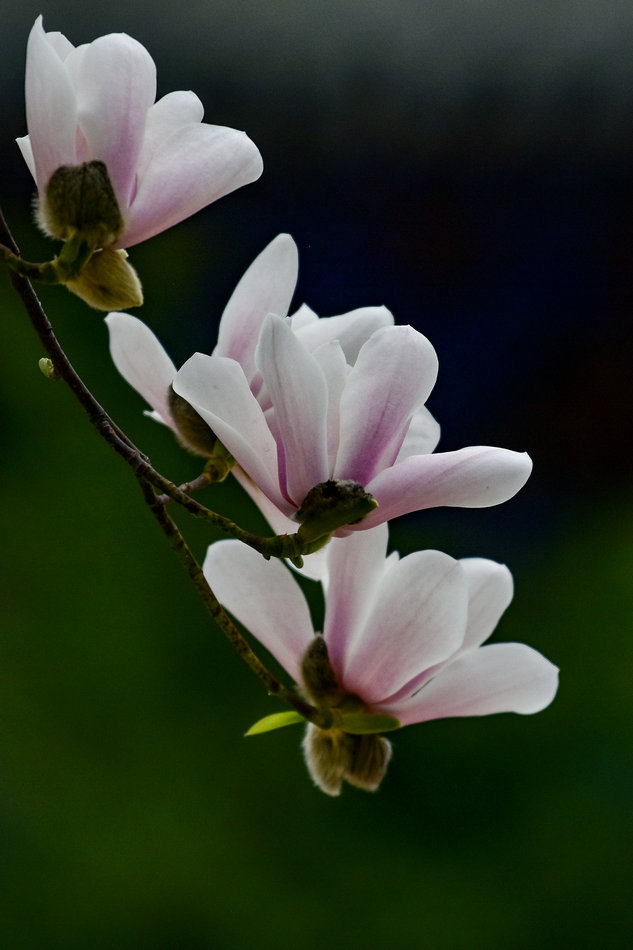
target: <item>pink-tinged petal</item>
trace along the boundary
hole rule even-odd
[[[558,669],[537,651],[521,643],[502,643],[482,647],[464,654],[446,666],[415,695],[406,701],[381,707],[396,717],[405,725],[439,718],[486,715],[503,712],[530,714],[540,711],[553,700],[558,686]]]
[[[250,390],[245,376],[239,364],[230,359],[208,356],[198,353],[189,359],[179,371],[172,384],[175,392],[187,401],[200,415],[244,470],[280,509],[289,515],[293,510],[285,501],[280,492],[277,476],[277,456],[276,445],[260,407]]]
[[[426,400],[434,384],[437,373],[437,356],[429,341],[421,334],[407,326],[385,328],[375,332],[362,348],[350,375],[341,402],[341,436],[335,471],[337,478],[354,480],[365,486],[382,469],[393,464],[399,452],[413,414]]]
[[[358,532],[345,539],[333,539],[327,547],[327,575],[323,580],[326,599],[324,634],[331,663],[339,675],[343,675],[347,644],[352,640],[354,632],[362,629],[371,610],[376,592],[385,569],[385,560],[388,538],[388,529],[386,524],[370,531]]]
[[[375,595],[372,609],[364,628],[354,631],[344,646],[342,677],[345,688],[370,704],[380,704],[399,690],[421,671],[442,661],[458,649],[463,640],[467,619],[467,586],[460,562],[438,551],[421,551],[407,556],[386,572]]]
[[[322,371],[325,379],[328,394],[327,413],[327,446],[328,470],[333,471],[340,435],[340,400],[350,369],[338,341],[332,341],[321,346],[314,351],[312,355]]]
[[[255,373],[254,354],[263,320],[269,312],[283,317],[287,315],[295,288],[298,274],[298,251],[295,243],[289,234],[280,234],[261,252],[247,270],[237,285],[224,311],[220,322],[217,345],[212,354],[233,358],[239,362],[250,381]]]
[[[204,114],[204,108],[198,96],[191,91],[175,91],[165,95],[150,107],[147,113],[145,127],[145,132],[137,166],[137,174],[140,179],[157,151],[162,147],[163,143],[174,133],[191,124],[197,124],[201,122]]]
[[[127,229],[120,242],[127,247],[137,244],[180,222],[209,204],[234,190],[255,180],[261,175],[263,166],[260,152],[245,133],[229,128],[201,123],[188,126],[174,133],[166,140],[150,162],[138,184],[138,189],[131,208]]]
[[[311,488],[327,480],[330,475],[328,464],[326,431],[328,394],[324,376],[318,364],[297,339],[288,322],[270,313],[264,322],[255,356],[256,365],[261,373],[274,406],[279,458],[279,482],[285,494],[298,508]]]
[[[266,647],[296,682],[301,682],[301,660],[314,635],[309,609],[299,586],[289,571],[280,561],[273,559],[267,561],[251,548],[236,540],[218,541],[209,547],[203,566],[203,573],[221,604],[242,623],[250,633]]]
[[[140,393],[164,423],[177,433],[177,428],[169,409],[168,392],[177,371],[175,366],[152,331],[139,319],[124,313],[112,312],[105,319],[109,332],[111,356],[118,371],[135,390]]]
[[[339,343],[349,364],[353,365],[356,361],[361,348],[374,332],[384,327],[393,325],[393,316],[385,306],[360,308],[345,314],[318,319],[302,327],[295,323],[296,315],[293,319],[293,327],[301,341],[310,351],[325,343],[335,340]]]
[[[512,601],[514,590],[513,579],[509,570],[505,565],[483,558],[460,559],[468,581],[469,606],[467,630],[460,652],[479,647],[493,633],[503,614]]]
[[[423,455],[432,453],[436,448],[440,438],[440,426],[425,406],[421,406],[414,414],[397,457],[396,464],[406,458],[413,455]]]
[[[410,457],[381,472],[365,487],[378,501],[379,507],[365,518],[359,527],[366,528],[406,513],[437,506],[486,507],[502,503],[514,496],[524,485],[533,467],[528,454],[487,446],[477,446],[450,452]]]
[[[45,34],[40,15],[31,30],[27,46],[26,75],[25,87],[27,122],[38,190],[43,193],[53,172],[62,165],[74,163],[77,119],[77,108],[74,90],[64,64]]]
[[[142,44],[123,33],[104,36],[70,54],[67,61],[74,78],[77,98],[79,124],[87,142],[91,158],[105,162],[124,217],[132,199],[136,185],[136,169],[143,141],[147,113],[155,98],[156,88],[156,70],[152,58]]]

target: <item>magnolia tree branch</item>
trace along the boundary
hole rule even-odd
[[[99,434],[129,465],[138,481],[146,503],[189,576],[208,611],[236,651],[265,685],[269,693],[277,696],[307,719],[318,725],[328,725],[322,722],[323,714],[278,681],[261,662],[215,596],[205,578],[200,565],[185,540],[179,528],[166,511],[166,504],[171,498],[193,515],[204,518],[226,533],[243,541],[267,556],[277,553],[271,549],[271,543],[294,536],[264,539],[244,531],[228,519],[216,514],[200,504],[155,470],[148,459],[114,422],[88,389],[70,362],[56,337],[51,324],[29,281],[11,268],[9,274],[12,284],[22,301],[32,324],[52,364],[56,376],[67,384]],[[0,209],[0,240],[16,257],[19,252]]]

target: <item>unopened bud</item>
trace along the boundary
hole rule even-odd
[[[61,166],[51,176],[46,189],[46,194],[38,210],[39,221],[44,231],[50,235],[65,241],[77,234],[92,248],[98,248],[113,244],[123,232],[124,223],[105,163],[98,161],[90,161],[82,164]]]
[[[59,375],[57,372],[51,359],[47,357],[42,357],[38,362],[39,369],[46,378],[53,379],[59,379]]]
[[[143,304],[143,295],[141,285],[135,270],[127,261],[127,252],[122,249],[116,250],[110,247],[106,247],[95,252],[77,276],[63,281],[68,288],[95,309],[107,311],[120,311]]]
[[[324,792],[333,796],[339,796],[344,781],[368,791],[376,791],[384,777],[392,754],[391,744],[384,737],[375,734],[363,735],[351,735],[338,730],[322,730],[309,722],[303,742],[303,749],[307,767],[314,782]]]
[[[183,446],[196,454],[210,458],[216,454],[218,441],[213,431],[191,405],[183,398],[175,392],[171,385],[168,391],[168,400],[169,408],[178,430],[178,434]]]
[[[338,684],[334,670],[330,662],[326,643],[322,635],[317,635],[311,642],[303,658],[301,668],[303,683],[310,699],[318,706],[325,705],[336,705],[343,698],[343,693]]]
[[[301,525],[298,533],[302,540],[309,541],[329,535],[345,525],[358,523],[371,511],[377,507],[377,502],[360,484],[352,481],[331,479],[317,485],[309,492],[294,517]]]

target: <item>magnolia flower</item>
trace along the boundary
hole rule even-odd
[[[295,289],[298,272],[298,255],[296,246],[290,235],[280,234],[259,254],[238,283],[221,317],[214,357],[226,357],[239,363],[252,393],[267,407],[269,403],[255,364],[254,354],[261,325],[269,311],[286,317]],[[152,408],[151,416],[171,428],[180,440],[193,451],[206,456],[211,451],[214,439],[205,423],[194,426],[181,401],[176,401],[170,388],[178,370],[152,331],[140,320],[126,313],[113,312],[106,317],[110,338],[110,349],[113,360],[120,373],[143,397]],[[304,304],[290,319],[290,326],[303,345],[310,351],[335,338],[339,340],[349,360],[354,360],[362,344],[376,329],[393,323],[393,317],[385,307],[367,307],[322,320]],[[427,426],[433,429],[434,421],[429,418]]]
[[[369,528],[405,513],[434,506],[486,507],[510,499],[525,484],[532,467],[528,455],[485,445],[432,455],[439,434],[424,405],[437,376],[437,356],[427,338],[408,326],[388,326],[375,331],[361,347],[353,365],[335,339],[310,352],[283,318],[269,314],[263,322],[254,360],[266,393],[266,402],[254,396],[242,366],[232,359],[196,354],[187,361],[173,381],[173,389],[201,416],[267,500],[267,518],[275,508],[282,519],[303,520],[307,501],[311,502],[320,486],[356,486],[373,497],[379,506],[359,522],[341,527],[339,534]]]
[[[418,551],[399,560],[396,552],[386,557],[387,525],[331,542],[326,551],[324,636],[315,635],[308,605],[292,574],[277,560],[266,561],[251,549],[232,539],[210,546],[202,570],[219,600],[273,655],[318,708],[361,710],[364,714],[394,717],[403,726],[441,718],[509,712],[532,714],[550,704],[557,690],[558,669],[539,653],[521,642],[484,645],[513,597],[512,575],[505,566],[480,558],[456,560],[438,551]],[[304,746],[308,767],[317,785],[330,794],[340,794],[343,779],[373,791],[383,776],[391,753],[388,741],[377,734],[349,734],[340,729],[320,729],[308,723]]]
[[[84,226],[89,212],[99,219],[86,227],[86,239],[96,247],[108,245],[115,249],[135,245],[183,220],[216,199],[260,177],[263,164],[258,149],[243,132],[202,123],[203,107],[197,96],[191,91],[171,92],[156,102],[156,68],[144,46],[125,34],[110,34],[76,48],[60,33],[45,33],[40,15],[31,30],[27,46],[26,99],[28,135],[17,141],[36,182],[39,196],[39,216],[45,231],[65,241],[71,236],[68,229]],[[90,209],[86,208],[85,193],[89,194]]]

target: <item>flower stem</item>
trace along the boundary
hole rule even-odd
[[[277,680],[262,663],[219,603],[208,584],[200,566],[176,524],[167,513],[165,496],[156,494],[157,489],[174,499],[194,515],[205,517],[222,530],[249,543],[266,541],[243,531],[236,525],[200,505],[154,469],[148,459],[114,422],[88,389],[73,367],[57,339],[51,324],[27,278],[10,264],[10,280],[22,301],[32,324],[51,361],[56,376],[67,384],[99,434],[129,465],[138,481],[146,503],[174,551],[185,568],[209,612],[231,643],[238,654],[264,683],[269,693],[277,696],[307,719],[319,725],[321,717],[318,711]],[[0,210],[0,238],[11,250],[4,247],[0,255],[8,262],[8,256],[20,261],[19,252]]]

